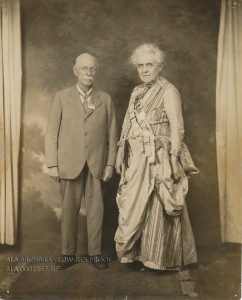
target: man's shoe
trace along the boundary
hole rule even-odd
[[[76,265],[76,257],[73,255],[62,255],[62,257],[60,258],[58,258],[58,260],[56,264],[56,270],[63,270],[68,268],[74,265],[75,263]]]
[[[89,256],[89,262],[92,263],[95,268],[100,269],[107,269],[108,267],[107,258],[100,256],[102,255],[97,255],[95,256]]]

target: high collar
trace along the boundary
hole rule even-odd
[[[80,95],[84,97],[88,97],[92,94],[93,88],[92,87],[86,92],[84,92],[79,86],[77,82],[77,89]]]

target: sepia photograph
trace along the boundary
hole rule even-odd
[[[242,191],[242,0],[0,0],[0,300],[71,300],[84,299],[121,300],[144,299],[189,299],[214,300],[241,299]]]

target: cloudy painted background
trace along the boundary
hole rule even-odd
[[[163,73],[178,89],[182,95],[186,132],[186,141],[201,172],[191,180],[188,205],[197,244],[217,243],[219,239],[218,201],[215,144],[215,89],[217,42],[220,1],[168,0],[57,0],[22,0],[23,76],[22,134],[21,177],[21,234],[23,239],[36,240],[47,239],[59,234],[59,223],[58,219],[60,204],[58,184],[50,180],[45,173],[44,152],[44,134],[49,113],[55,93],[59,90],[75,83],[72,68],[76,56],[85,51],[91,51],[97,55],[101,66],[97,81],[97,85],[111,94],[116,107],[119,130],[127,107],[131,90],[137,83],[136,73],[128,63],[128,58],[135,47],[144,42],[154,42],[167,52],[167,62]],[[114,179],[105,189],[105,200],[106,212],[104,221],[105,231],[104,243],[113,248],[113,243],[109,241],[113,236],[117,222],[117,209],[115,203],[115,196],[118,178]]]

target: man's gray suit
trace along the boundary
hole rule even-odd
[[[103,207],[100,182],[104,169],[107,165],[114,166],[115,164],[117,143],[115,113],[111,98],[107,93],[93,89],[90,101],[92,105],[96,109],[89,109],[85,111],[76,86],[57,92],[53,105],[46,131],[45,148],[47,167],[58,167],[59,175],[61,182],[62,206],[62,254],[69,255],[75,254],[76,248],[78,214],[81,203],[81,199],[84,195],[86,199],[87,217],[88,241],[88,249],[89,255],[97,255],[101,253],[101,232],[103,213]]]

